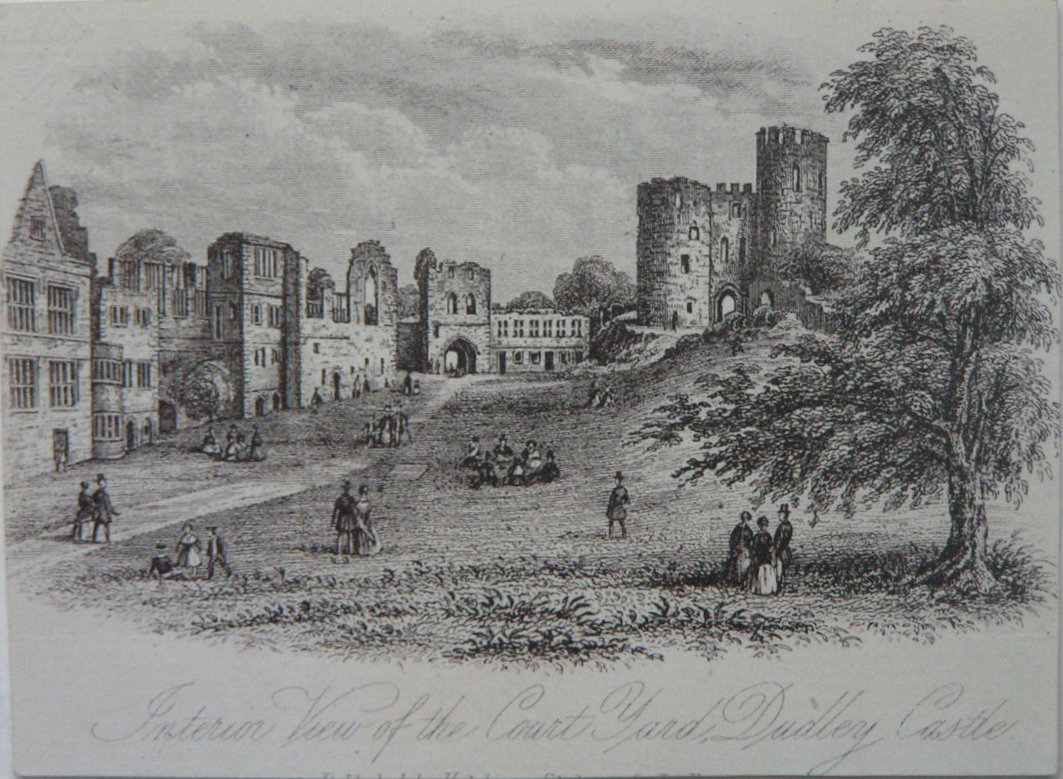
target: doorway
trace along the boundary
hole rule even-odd
[[[458,337],[448,345],[444,353],[444,368],[448,374],[464,375],[476,373],[476,351],[474,346],[466,339]]]
[[[547,351],[545,354],[545,371],[553,371],[555,368],[555,353],[551,351]]]
[[[341,378],[339,372],[334,372],[332,376],[333,392],[333,400],[340,400],[341,396]]]
[[[134,421],[131,420],[126,423],[126,451],[132,451],[136,449],[136,426]]]
[[[58,463],[69,464],[69,436],[68,429],[53,429],[53,462]]]
[[[172,403],[165,401],[159,401],[158,409],[159,417],[159,426],[160,434],[166,435],[175,432],[177,428],[177,412],[176,407]]]
[[[507,356],[505,352],[498,352],[498,367],[500,375],[505,375],[506,371],[506,358]]]

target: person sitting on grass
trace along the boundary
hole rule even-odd
[[[506,435],[503,434],[499,436],[498,442],[494,448],[494,453],[497,458],[502,459],[508,459],[514,457],[514,451],[508,444]]]
[[[213,427],[209,427],[206,435],[201,443],[200,450],[203,453],[213,457],[220,455],[222,451],[219,443],[216,437]]]
[[[560,470],[555,461],[554,453],[551,449],[546,452],[546,459],[538,473],[538,479],[542,484],[550,483],[560,477]]]
[[[421,394],[421,386],[419,380],[415,380],[413,385],[412,392],[413,395],[416,396]]]
[[[460,463],[464,467],[478,468],[480,463],[481,455],[479,437],[473,436],[466,454]]]
[[[152,557],[148,574],[149,578],[156,578],[161,579],[172,572],[174,567],[170,557],[166,552],[167,544],[163,542],[155,543],[155,553]]]

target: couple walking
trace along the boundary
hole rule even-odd
[[[343,482],[343,491],[334,504],[331,525],[336,534],[336,555],[347,554],[359,556],[371,556],[377,554],[382,547],[370,517],[371,507],[368,487],[364,485],[360,486],[357,500],[351,493],[352,483],[348,480]]]
[[[730,535],[728,576],[732,584],[744,587],[754,594],[765,595],[777,594],[782,586],[785,574],[792,558],[790,547],[793,531],[789,516],[789,504],[782,504],[779,509],[780,520],[774,535],[768,532],[769,520],[765,515],[757,519],[758,530],[754,532],[750,525],[752,514],[748,511],[742,512],[740,521]]]

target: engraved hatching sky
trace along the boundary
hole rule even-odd
[[[756,17],[721,4],[613,11],[607,21],[583,10],[535,14],[515,4],[493,13],[394,5],[365,12],[347,4],[297,13],[244,4],[195,8],[126,3],[122,21],[104,6],[53,12],[44,27],[17,34],[8,15],[0,43],[16,44],[2,95],[35,132],[19,132],[20,166],[4,168],[1,226],[5,229],[33,158],[44,156],[52,181],[77,187],[93,250],[105,258],[131,232],[149,226],[167,230],[201,262],[207,245],[223,231],[246,230],[288,241],[316,263],[338,274],[355,242],[374,237],[385,243],[407,284],[417,250],[430,245],[441,256],[484,263],[494,270],[495,300],[503,302],[524,289],[544,289],[579,256],[598,253],[634,273],[635,186],[653,176],[686,175],[709,183],[754,181],[754,132],[762,125],[787,122],[825,131],[831,138],[831,190],[849,170],[850,150],[839,143],[843,122],[823,114],[818,86],[833,69],[849,64],[875,27],[895,21],[866,7],[862,15],[800,13],[803,6],[768,6]],[[969,31],[984,51],[991,27]],[[1001,62],[987,61],[1005,79]]]

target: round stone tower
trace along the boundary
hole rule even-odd
[[[785,126],[762,128],[757,132],[756,172],[759,217],[757,235],[758,255],[770,255],[779,251],[783,246],[810,240],[826,241],[827,137],[814,131]]]

